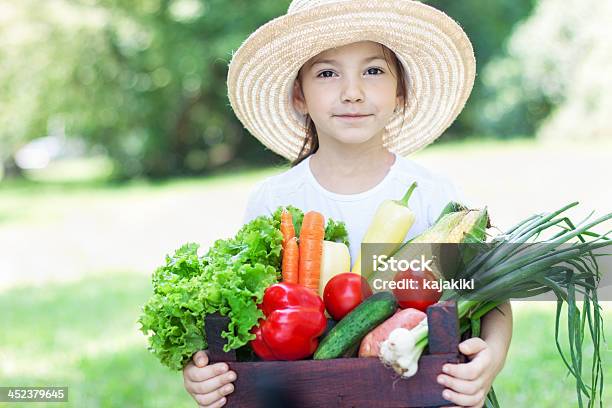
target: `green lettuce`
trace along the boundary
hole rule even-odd
[[[345,223],[341,221],[338,222],[332,219],[329,219],[326,226],[324,239],[328,241],[339,242],[343,243],[349,247],[348,233],[346,229]]]
[[[139,322],[143,333],[149,336],[149,349],[164,365],[176,370],[182,369],[196,351],[207,348],[204,330],[204,319],[206,315],[218,312],[230,318],[228,328],[221,336],[227,340],[224,350],[236,349],[246,344],[255,337],[250,331],[264,314],[256,307],[262,300],[265,289],[280,279],[280,256],[282,240],[278,222],[271,217],[261,216],[244,225],[234,238],[216,241],[202,258],[197,253],[199,246],[193,243],[184,245],[171,256],[166,256],[166,264],[155,271],[152,278],[154,294],[144,306]]]

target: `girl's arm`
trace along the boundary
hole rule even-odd
[[[494,309],[487,313],[482,319],[481,337],[493,352],[493,359],[496,369],[496,375],[501,371],[504,366],[512,335],[513,321],[511,306],[509,302],[506,302],[499,306],[499,310]]]
[[[438,382],[447,387],[442,394],[444,398],[458,405],[478,408],[483,406],[488,392],[496,376],[503,368],[512,336],[512,312],[510,303],[507,302],[499,306],[500,310],[494,309],[489,312],[482,318],[481,337],[472,338],[460,343],[459,350],[469,358],[470,362],[462,364],[445,364],[443,368],[444,374],[438,375]]]

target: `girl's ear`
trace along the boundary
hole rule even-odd
[[[301,87],[297,78],[294,82],[292,96],[292,103],[295,109],[303,115],[305,115],[308,113],[305,101]]]

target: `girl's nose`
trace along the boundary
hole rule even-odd
[[[357,79],[347,79],[344,84],[342,91],[341,97],[343,102],[363,102],[364,96],[360,81]]]

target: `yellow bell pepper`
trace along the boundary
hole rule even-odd
[[[408,201],[413,191],[418,185],[414,182],[401,200],[385,200],[379,206],[374,216],[370,225],[363,238],[362,243],[397,243],[396,247],[392,248],[393,253],[400,246],[414,222],[416,216],[408,206]],[[361,249],[353,267],[352,272],[362,274],[361,261]],[[371,272],[371,266],[364,271],[364,276],[367,280]]]

